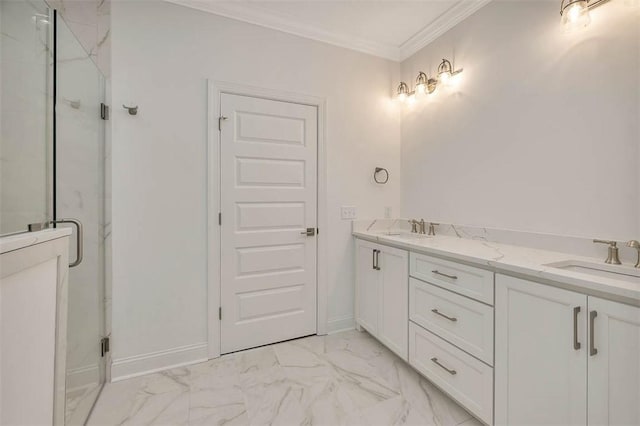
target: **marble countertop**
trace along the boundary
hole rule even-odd
[[[28,232],[1,237],[0,238],[0,254],[16,250],[55,239],[61,238],[70,235],[73,231],[69,228],[53,228],[51,229],[47,229],[35,232]]]
[[[603,260],[557,252],[493,242],[474,240],[448,236],[439,236],[431,237],[400,231],[396,232],[373,230],[353,230],[353,236],[363,239],[412,251],[469,263],[495,271],[523,275],[534,280],[564,288],[629,304],[640,306],[640,283],[635,283],[557,268],[547,264],[571,261],[585,262],[603,264]],[[620,271],[637,272],[632,266],[619,266]]]

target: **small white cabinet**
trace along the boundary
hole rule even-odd
[[[497,425],[520,425],[525,424],[548,425],[640,425],[640,308],[610,301],[529,281],[496,274],[496,280],[495,417]]]
[[[588,375],[588,425],[640,425],[640,308],[592,297],[588,297],[590,335],[594,338],[589,342]]]
[[[586,334],[587,296],[578,293],[498,274],[496,274],[495,335],[495,424],[500,425],[585,425],[587,409],[587,347]]]
[[[357,239],[356,244],[356,306],[357,310],[356,317],[357,323],[393,351],[404,360],[408,360],[408,252],[406,251]]]

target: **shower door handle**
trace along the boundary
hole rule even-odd
[[[54,220],[49,223],[54,224],[73,224],[76,228],[76,243],[77,253],[75,261],[69,264],[69,267],[73,267],[77,266],[82,262],[83,258],[83,226],[81,222],[76,219],[67,218],[65,219]]]

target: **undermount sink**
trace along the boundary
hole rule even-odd
[[[594,276],[626,281],[632,283],[640,284],[640,269],[625,266],[602,264],[588,262],[576,260],[569,260],[567,261],[552,263],[545,265],[556,268]]]

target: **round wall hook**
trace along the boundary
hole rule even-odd
[[[123,108],[127,109],[129,114],[132,115],[137,115],[138,110],[138,106],[137,105],[134,107],[130,107],[123,104]]]
[[[374,181],[379,184],[385,184],[388,182],[389,178],[389,173],[387,169],[380,167],[376,167],[374,173]],[[384,172],[384,177],[380,179],[378,178],[378,174],[382,172]]]

